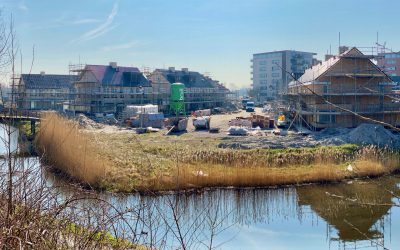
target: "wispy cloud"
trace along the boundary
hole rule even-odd
[[[97,19],[85,18],[87,19],[80,19],[72,21],[71,24],[77,25],[82,24],[97,23],[101,21]]]
[[[130,49],[138,45],[138,42],[136,41],[131,41],[131,42],[120,44],[113,45],[107,46],[102,47],[101,50],[106,52],[110,51],[121,50]]]
[[[113,25],[114,19],[116,16],[118,12],[118,3],[116,2],[113,7],[113,8],[105,21],[105,22],[93,29],[83,34],[83,35],[76,39],[71,41],[73,43],[77,43],[94,39],[107,33],[116,27],[116,25]]]
[[[65,14],[60,17],[50,22],[47,22],[41,25],[33,25],[32,23],[32,29],[41,30],[49,29],[60,28],[67,26],[78,25],[84,25],[101,22],[101,20],[92,18],[86,18],[76,19],[70,18]]]
[[[27,11],[29,10],[27,6],[28,5],[26,5],[24,0],[23,0],[18,3],[18,7],[20,10]]]

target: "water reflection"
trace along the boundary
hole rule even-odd
[[[331,240],[337,240],[343,243],[349,242],[368,241],[372,243],[384,245],[385,227],[385,216],[389,215],[392,205],[393,195],[399,194],[398,185],[398,179],[389,177],[378,180],[360,181],[348,183],[350,184],[318,186],[298,188],[297,193],[300,206],[310,206],[312,210],[322,218],[337,231],[337,236],[333,235],[329,235]]]
[[[196,239],[204,243],[191,245],[193,249],[203,249],[212,233],[216,245],[223,243],[221,249],[248,249],[250,242],[257,242],[261,245],[260,249],[280,247],[287,247],[291,244],[305,246],[314,245],[316,249],[327,249],[336,246],[343,249],[349,247],[353,249],[370,247],[376,249],[384,246],[399,247],[399,242],[384,239],[390,232],[384,230],[391,227],[391,220],[392,200],[395,195],[399,195],[398,184],[400,179],[388,177],[376,180],[362,181],[355,181],[350,184],[344,184],[275,189],[241,190],[218,190],[205,192],[200,194],[178,195],[167,195],[154,197],[134,195],[117,195],[103,194],[105,198],[109,200],[121,209],[128,207],[140,207],[141,203],[151,208],[151,214],[161,228],[167,224],[174,225],[173,213],[179,214],[180,229],[189,235],[196,235]],[[291,237],[291,243],[284,239],[280,242],[269,245],[262,244],[268,237],[275,238],[284,238]],[[170,234],[168,243],[178,248],[179,242]],[[139,231],[153,231],[147,225],[141,225]],[[159,235],[166,235],[167,228],[157,230]],[[247,232],[249,236],[247,243],[240,237]],[[143,237],[141,243],[149,244],[149,237]],[[305,240],[310,236],[316,239],[313,243]],[[321,230],[324,225],[328,228],[328,232]],[[396,228],[394,234],[400,233]],[[151,236],[157,238],[157,235]]]
[[[264,189],[230,190],[217,190],[200,193],[154,196],[141,196],[137,194],[118,194],[87,192],[72,186],[63,179],[42,168],[43,172],[42,177],[46,179],[48,184],[56,189],[61,198],[71,196],[75,193],[86,193],[87,197],[99,197],[111,203],[113,207],[106,210],[98,203],[91,199],[79,201],[75,208],[88,208],[102,214],[115,214],[119,211],[130,211],[117,221],[119,227],[111,229],[127,232],[134,227],[134,233],[128,236],[143,244],[156,246],[158,248],[178,249],[180,244],[176,237],[178,225],[189,243],[191,249],[203,249],[210,245],[210,236],[214,237],[213,245],[220,249],[271,249],[282,248],[286,249],[301,248],[313,249],[346,248],[356,249],[361,248],[381,249],[385,246],[390,249],[400,249],[399,239],[388,236],[400,234],[400,210],[391,203],[400,204],[395,197],[400,195],[398,177],[387,177],[374,180],[357,181],[347,184],[309,186],[294,188]]]

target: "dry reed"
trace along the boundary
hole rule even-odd
[[[104,159],[99,156],[96,146],[88,135],[80,131],[76,123],[63,118],[54,113],[47,113],[42,118],[40,126],[40,130],[36,140],[36,145],[38,150],[44,157],[45,162],[55,167],[59,170],[80,181],[97,187],[104,178],[112,165]]]
[[[84,132],[78,129],[76,124],[56,115],[52,114],[46,116],[42,122],[37,142],[40,152],[45,153],[47,161],[58,169],[79,180],[95,186],[115,191],[147,191],[176,190],[209,187],[259,187],[317,182],[328,182],[337,181],[347,178],[377,176],[396,170],[400,165],[398,152],[374,147],[360,148],[354,145],[344,145],[336,147],[303,148],[299,149],[265,149],[245,150],[223,149],[218,148],[210,141],[188,141],[184,139],[165,137],[159,134],[138,136],[132,133],[126,133],[104,134]],[[354,171],[346,170],[349,163],[354,167]]]

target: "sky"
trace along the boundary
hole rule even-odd
[[[7,19],[12,14],[22,55],[22,72],[29,73],[34,48],[34,59],[32,73],[43,71],[54,74],[67,74],[69,63],[107,64],[113,60],[122,66],[148,67],[151,69],[168,67],[185,68],[203,73],[207,72],[215,79],[233,89],[251,86],[250,61],[252,54],[277,50],[291,49],[318,53],[317,57],[321,59],[331,46],[333,52],[337,51],[340,31],[342,45],[369,47],[374,46],[379,31],[379,41],[396,51],[400,49],[400,40],[398,12],[400,5],[398,0],[375,1],[367,0],[67,0],[0,0],[3,18]]]

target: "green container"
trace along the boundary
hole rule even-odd
[[[174,83],[172,84],[171,85],[171,103],[170,101],[171,110],[173,113],[178,115],[180,112],[184,112],[185,111],[184,94],[185,85],[181,83]]]

